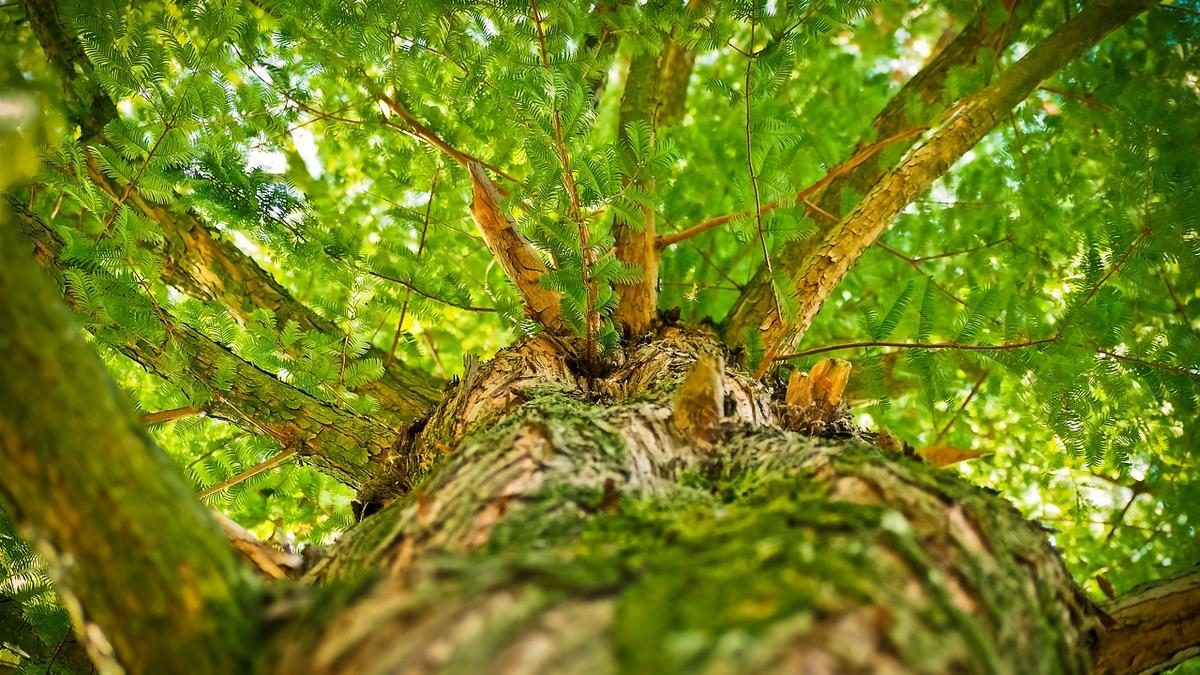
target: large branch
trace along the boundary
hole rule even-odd
[[[500,192],[479,163],[471,162],[469,166],[473,187],[473,198],[469,209],[487,245],[521,295],[529,315],[545,328],[553,332],[561,332],[569,329],[560,313],[560,295],[541,286],[540,281],[549,270],[529,241],[517,231],[511,218],[502,209]]]
[[[796,311],[794,320],[781,321],[777,314],[766,311],[759,326],[766,352],[758,375],[764,373],[772,360],[807,330],[823,303],[861,255],[885,230],[895,216],[980,140],[1042,81],[1110,32],[1154,3],[1149,0],[1098,0],[1061,26],[994,82],[961,104],[952,116],[929,139],[875,185],[855,209],[830,230],[801,260],[791,278],[796,299]]]
[[[1112,621],[1106,621],[1096,649],[1093,674],[1098,675],[1115,675],[1156,673],[1200,655],[1200,566],[1181,575],[1139,587],[1118,597],[1101,608]]]
[[[252,433],[269,436],[296,452],[308,462],[349,485],[358,487],[381,471],[400,432],[376,421],[327,404],[281,381],[189,326],[172,322],[169,317],[159,316],[169,341],[162,344],[147,337],[123,334],[114,347],[149,371],[173,382],[186,375],[206,384],[220,380],[229,383],[222,387],[211,386],[212,399],[203,405],[207,414],[230,422]],[[37,259],[64,287],[63,272],[68,265],[59,257],[64,243],[52,229],[20,204],[9,203],[17,215],[15,226],[33,246]],[[182,362],[176,356],[181,353],[185,357]]]
[[[858,142],[850,159],[834,168],[823,178],[790,199],[764,204],[764,211],[782,206],[800,205],[817,215],[842,213],[844,197],[849,194],[864,195],[892,167],[877,153],[890,147],[892,156],[901,155],[918,143],[920,134],[928,126],[934,124],[948,102],[944,101],[946,80],[952,69],[969,67],[978,61],[985,50],[1002,51],[1017,33],[1023,21],[1033,9],[1019,6],[1018,0],[1013,0],[1010,4],[1008,20],[998,26],[989,24],[990,6],[983,6],[966,26],[890,99],[884,109],[877,114],[872,123],[871,138]],[[764,267],[760,267],[741,293],[726,322],[726,332],[732,341],[741,341],[775,307],[769,278]],[[778,257],[778,267],[790,275],[795,275],[799,264],[821,240],[820,232],[808,238],[788,243]],[[729,221],[743,214],[731,214],[710,219],[693,228],[701,232]],[[660,245],[674,242],[660,239]]]
[[[619,121],[621,138],[626,136],[628,125],[637,122],[646,123],[652,131],[678,117],[683,112],[688,84],[696,54],[676,40],[666,38],[664,48],[658,53],[651,52],[635,55],[631,61],[620,108]],[[644,333],[655,318],[657,307],[659,250],[656,244],[656,218],[653,208],[643,207],[641,227],[634,227],[620,218],[614,223],[615,253],[618,259],[641,269],[641,278],[635,283],[615,286],[619,302],[614,318],[633,335]],[[633,180],[626,183],[642,187],[649,187],[645,180]]]
[[[252,578],[166,454],[153,445],[134,412],[78,330],[71,315],[4,215],[0,215],[0,361],[0,499],[22,532],[46,558],[61,597],[69,608],[94,661],[120,664],[129,673],[245,673],[255,628],[257,592]]]
[[[294,320],[304,329],[340,335],[341,330],[331,321],[319,315],[295,298],[263,268],[229,241],[215,237],[210,229],[189,211],[155,205],[144,199],[136,189],[118,186],[89,158],[87,169],[89,178],[114,200],[124,197],[126,204],[160,226],[164,239],[160,255],[164,257],[163,281],[193,296],[222,303],[237,318],[245,320],[258,308],[270,309],[281,323]],[[33,2],[22,2],[43,50],[64,79],[69,82],[67,102],[71,116],[80,123],[86,141],[100,142],[101,131],[116,115],[116,108],[104,92],[98,89],[88,97],[84,97],[86,83],[75,82],[79,78],[89,79],[92,70],[75,37],[67,33],[60,19],[55,1]],[[428,374],[393,360],[380,380],[363,385],[359,391],[374,397],[395,420],[410,422],[426,412],[439,398],[438,383]],[[386,355],[374,346],[366,356],[383,360]]]

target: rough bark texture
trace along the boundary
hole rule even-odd
[[[75,321],[4,215],[0,228],[0,372],[0,503],[50,566],[60,598],[68,608],[93,661],[112,672],[151,673],[229,673],[243,667],[254,631],[259,592],[208,513],[196,500],[169,458],[152,444],[133,411],[75,325]]]
[[[471,205],[471,213],[486,243],[522,296],[528,314],[548,330],[559,332],[569,329],[561,315],[559,303],[559,294],[542,287],[539,280],[549,271],[547,267],[529,242],[516,228],[512,220],[501,206],[501,194],[479,163],[473,161],[469,166],[473,187],[473,199]]]
[[[564,368],[548,342],[531,341],[476,367],[424,433],[443,458],[421,486],[360,523],[308,575],[323,589],[293,611],[263,666],[278,673],[804,672],[809,673],[1086,673],[1099,621],[1038,528],[1024,521],[1008,503],[923,463],[852,440],[816,439],[778,429],[778,404],[767,390],[732,368],[722,371],[723,411],[711,444],[698,444],[672,421],[697,361],[715,363],[721,351],[712,335],[670,328],[627,355],[624,365],[604,379],[579,381]]]
[[[1103,634],[1095,658],[1095,675],[1113,675],[1160,672],[1186,660],[1200,655],[1200,566],[1188,574],[1143,586],[1117,598],[1103,607],[1106,615]]]
[[[857,207],[821,238],[820,243],[807,253],[791,276],[797,301],[795,317],[782,321],[777,312],[767,312],[757,317],[766,350],[760,375],[772,360],[804,333],[829,295],[861,255],[883,232],[895,216],[991,130],[1010,109],[1022,100],[1044,79],[1116,28],[1153,4],[1150,0],[1098,0],[1072,18],[1005,72],[993,83],[965,101],[930,139],[911,153],[904,161],[875,184]]]

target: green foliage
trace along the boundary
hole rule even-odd
[[[976,8],[972,3],[723,2],[693,14],[680,2],[617,3],[604,11],[566,0],[539,2],[548,66],[528,4],[518,2],[217,0],[62,0],[63,11],[94,69],[92,79],[120,110],[97,138],[79,140],[73,126],[51,140],[34,188],[20,196],[64,238],[67,298],[121,382],[146,411],[204,403],[228,388],[232,368],[199,382],[162,319],[189,324],[241,357],[332,406],[372,414],[380,403],[353,390],[382,376],[382,363],[370,345],[387,351],[398,328],[396,360],[448,379],[467,354],[489,354],[534,329],[470,220],[470,177],[378,99],[383,90],[449,145],[505,170],[494,174],[518,227],[556,270],[542,284],[563,294],[562,313],[582,332],[585,297],[579,220],[589,232],[604,349],[617,346],[615,287],[643,274],[613,256],[611,222],[642,223],[642,210],[653,210],[661,233],[752,207],[743,109],[749,97],[754,164],[763,203],[786,198],[816,181],[871,137],[871,120],[953,26]],[[991,350],[867,348],[796,359],[799,368],[831,355],[855,362],[850,400],[863,423],[887,427],[915,446],[941,442],[996,452],[961,469],[972,481],[994,487],[1049,526],[1080,582],[1105,572],[1119,590],[1200,559],[1197,410],[1200,405],[1200,124],[1195,77],[1200,65],[1195,15],[1160,7],[1125,27],[1048,82],[897,219],[881,240],[897,253],[871,248],[828,300],[799,350],[870,341],[1006,346],[1044,340],[1036,345]],[[131,200],[189,215],[251,257],[335,329],[324,333],[260,310],[247,320],[202,294],[164,282],[172,241]],[[663,252],[659,303],[688,321],[721,320],[763,259],[754,217],[741,217]],[[347,525],[349,493],[305,466],[286,464],[212,497],[211,503],[266,538],[322,542]],[[209,418],[171,422],[153,431],[199,490],[227,479],[278,452],[276,444]],[[697,53],[683,117],[658,129],[637,121],[620,130],[620,100],[632,55],[660,52],[666,35]],[[1007,47],[950,72],[940,108],[1007,68],[1075,7],[1052,2],[1036,10]],[[0,8],[0,53],[50,101],[67,97],[16,8]],[[790,206],[763,216],[768,252],[825,231],[826,220]],[[113,348],[132,337],[156,344],[180,367],[171,383],[149,376]],[[574,218],[555,130],[556,116],[580,199]],[[775,279],[782,312],[793,314],[787,282]],[[89,178],[89,164],[107,178],[116,194],[108,194]],[[752,333],[744,360],[756,364],[763,346]],[[844,191],[842,216],[869,185]]]

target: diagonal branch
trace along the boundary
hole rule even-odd
[[[159,315],[172,350],[150,338],[125,334],[114,347],[149,371],[169,381],[178,381],[181,375],[187,375],[202,383],[229,382],[223,388],[212,387],[213,399],[205,404],[204,413],[230,422],[252,433],[269,436],[285,447],[293,447],[312,464],[352,486],[360,485],[380,471],[392,452],[391,445],[399,432],[378,422],[329,405],[287,384],[236,355],[227,348],[188,326],[169,323],[169,317]],[[18,211],[15,227],[34,247],[37,260],[62,286],[67,265],[59,256],[64,244],[56,233],[31,213]],[[175,355],[175,350],[185,355],[182,367]]]
[[[820,179],[789,197],[762,203],[757,212],[765,213],[781,208],[803,205],[809,210],[837,222],[837,218],[810,201],[809,198],[825,190],[839,179],[852,173],[885,148],[904,141],[910,141],[926,131],[927,127],[913,127],[881,140],[867,145],[857,151],[850,159],[836,166]],[[658,237],[656,246],[663,248],[686,240],[735,220],[755,216],[755,210],[744,210],[710,218],[678,232]]]
[[[982,138],[1017,104],[1036,88],[1040,82],[1116,28],[1154,3],[1148,1],[1098,0],[1064,24],[994,82],[960,105],[951,118],[874,187],[854,210],[820,239],[819,243],[802,258],[793,277],[797,306],[795,320],[786,322],[768,313],[760,325],[766,354],[757,374],[764,374],[771,361],[806,331],[825,300],[861,255],[883,232],[895,216]]]
[[[501,207],[501,195],[480,164],[472,162],[469,166],[473,188],[471,213],[488,247],[522,297],[528,314],[541,325],[552,332],[563,332],[567,327],[560,312],[560,295],[541,286],[540,281],[549,270],[527,239],[516,230],[513,221]]]
[[[191,212],[166,208],[146,201],[136,189],[121,189],[108,179],[89,155],[86,169],[90,179],[115,201],[124,201],[161,228],[165,240],[158,253],[164,257],[163,281],[190,295],[222,303],[239,319],[245,320],[258,308],[270,309],[282,323],[294,319],[303,329],[339,334],[338,327],[297,300],[265,270],[230,242],[213,236],[213,232]],[[92,68],[75,37],[69,34],[63,25],[55,2],[35,2],[24,0],[23,4],[35,33],[48,57],[69,86],[65,100],[70,113],[80,124],[86,141],[99,141],[104,126],[117,117],[116,107],[104,92],[91,84]],[[422,414],[439,398],[438,383],[420,370],[393,362],[381,379],[363,386],[359,391],[377,398],[385,411],[399,421],[408,422]],[[381,359],[386,355],[373,347],[368,357]]]
[[[973,65],[987,49],[999,53],[1013,39],[1021,23],[1031,10],[1014,0],[1006,3],[1009,13],[1007,21],[997,31],[989,30],[990,6],[983,6],[966,26],[914,76],[898,92],[872,122],[871,137],[881,141],[864,140],[858,144],[851,159],[833,170],[813,187],[807,188],[793,201],[789,199],[785,205],[804,203],[813,212],[843,213],[844,195],[865,194],[892,167],[877,154],[885,146],[894,146],[893,153],[902,154],[916,144],[919,135],[936,122],[941,111],[947,79],[952,70]],[[730,343],[743,341],[771,311],[773,293],[766,270],[760,267],[739,297],[726,320],[725,333]],[[781,267],[792,277],[797,273],[796,266],[819,242],[822,236],[819,232],[809,238],[788,243],[779,257]]]

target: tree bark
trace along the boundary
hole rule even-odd
[[[166,454],[153,445],[134,412],[78,330],[73,319],[11,225],[7,213],[0,213],[0,354],[0,504],[48,563],[60,598],[67,607],[91,657],[103,672],[158,673],[234,673],[246,663],[258,614],[257,585]]]
[[[1095,658],[1095,675],[1117,675],[1129,673],[1156,673],[1200,655],[1200,566],[1188,573],[1142,586],[1120,596],[1103,607],[1105,614],[1104,630]]]
[[[277,673],[801,672],[806,673],[1083,673],[1089,669],[1101,615],[1078,590],[1040,528],[1023,520],[1007,502],[913,458],[872,447],[859,438],[812,438],[782,429],[779,398],[735,368],[719,369],[723,405],[709,443],[699,443],[678,424],[695,363],[719,363],[720,348],[710,334],[671,328],[629,354],[624,368],[584,390],[547,341],[529,341],[479,367],[449,398],[417,445],[444,456],[422,485],[364,520],[309,572],[316,598],[289,618],[264,663]]]
[[[661,52],[637,54],[631,61],[621,102],[619,120],[619,138],[627,138],[628,124],[645,123],[655,135],[660,125],[668,124],[682,114],[689,81],[695,58],[695,52],[668,36],[664,36],[665,44]],[[635,283],[616,286],[619,303],[613,318],[632,335],[641,335],[649,329],[657,314],[658,274],[658,253],[656,229],[656,215],[651,207],[643,207],[643,220],[637,227],[618,218],[614,225],[615,250],[617,258],[641,269],[641,278]],[[647,180],[627,181],[626,186],[653,187]]]

